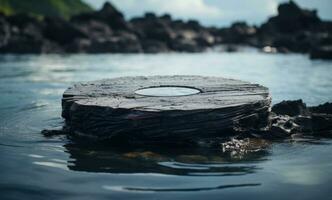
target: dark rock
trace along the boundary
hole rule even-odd
[[[7,19],[12,29],[11,32],[11,36],[15,37],[28,38],[35,40],[41,40],[43,39],[43,35],[44,23],[40,21],[35,18],[25,14],[20,14],[16,15],[10,16]]]
[[[201,52],[206,49],[205,48],[201,46],[200,47],[196,41],[184,38],[178,37],[172,42],[171,47],[172,50],[182,52]]]
[[[311,11],[310,10],[302,9],[293,1],[289,1],[288,3],[284,3],[278,6],[278,15],[269,19],[269,21],[261,27],[266,31],[273,32],[290,33],[295,32],[299,30],[310,30],[314,29],[318,26],[319,26],[321,21],[317,15],[317,13],[315,10]]]
[[[106,23],[98,21],[93,20],[89,20],[89,21],[78,22],[74,22],[75,27],[85,34],[87,37],[93,40],[102,39],[106,39],[112,37],[114,32],[113,31]]]
[[[287,115],[272,115],[271,117],[270,115],[270,120],[271,124],[269,130],[270,133],[269,134],[276,138],[284,138],[290,136],[291,134],[296,132],[299,128],[299,126],[295,123],[293,118],[292,118]]]
[[[42,53],[50,51],[55,53],[64,51],[74,53],[78,52],[95,53],[116,53],[141,52],[152,53],[172,51],[189,52],[200,52],[218,45],[248,45],[260,48],[270,47],[270,52],[283,53],[291,52],[310,53],[311,59],[331,59],[332,36],[332,22],[319,19],[315,10],[302,9],[292,1],[281,4],[278,9],[278,15],[271,18],[260,27],[251,26],[243,22],[237,22],[226,28],[205,27],[195,20],[184,21],[180,20],[173,20],[169,13],[159,17],[153,13],[147,13],[142,17],[135,18],[127,22],[122,13],[109,3],[105,3],[102,10],[75,15],[69,21],[47,17],[43,20],[24,14],[19,14],[8,17],[0,14],[0,53]],[[236,49],[229,48],[230,52]],[[19,50],[14,50],[16,45]]]
[[[52,18],[46,17],[45,20],[46,25],[44,31],[44,36],[48,39],[56,42],[62,45],[65,45],[69,43],[78,38],[87,38],[87,35],[74,26],[70,23],[62,19],[56,18]]]
[[[7,44],[10,37],[10,25],[6,20],[4,16],[0,16],[0,48],[1,48]]]
[[[7,19],[7,20],[11,25],[19,27],[20,29],[24,27],[29,24],[41,24],[41,21],[38,21],[36,18],[29,15],[22,13],[18,13],[20,14],[8,16]]]
[[[293,133],[295,132],[303,134],[312,134],[313,132],[313,128],[312,130],[313,125],[311,116],[303,116],[299,115],[301,116],[297,116],[293,118],[294,123],[298,125],[298,127],[296,131],[293,131]]]
[[[310,53],[310,58],[313,59],[322,59],[331,60],[332,58],[332,46],[321,46],[319,47],[313,48]]]
[[[323,32],[325,32],[332,33],[332,21],[322,21],[319,28],[320,28],[319,30]]]
[[[286,54],[291,52],[290,51],[288,48],[284,47],[279,47],[278,49],[277,47],[277,52],[280,53]]]
[[[306,108],[305,104],[300,100],[296,101],[284,101],[280,103],[275,105],[272,109],[271,120],[271,126],[270,130],[273,136],[277,135],[278,136],[293,134],[297,134],[319,136],[332,136],[332,116],[331,112],[332,104],[328,103],[314,107]],[[278,115],[273,114],[278,112]]]
[[[131,20],[131,22],[135,30],[137,31],[141,38],[162,41],[167,43],[171,43],[171,41],[175,38],[175,34],[174,32],[169,25],[169,24],[164,21],[159,19],[154,16],[149,16],[151,15],[146,14],[145,18],[135,18]]]
[[[160,19],[165,21],[170,22],[172,21],[172,18],[170,14],[165,14],[161,16]]]
[[[272,108],[272,112],[273,112],[279,115],[286,115],[290,116],[303,115],[308,115],[309,113],[305,103],[304,104],[302,100],[297,100],[293,101],[282,101],[281,103],[275,104]]]
[[[143,50],[146,53],[151,53],[168,52],[169,50],[169,48],[168,48],[166,43],[161,41],[155,40],[142,40],[141,42]]]
[[[179,29],[183,28],[183,27],[185,23],[183,20],[179,19],[178,19],[176,20],[175,20],[171,22],[171,26],[175,29]]]
[[[109,25],[112,29],[119,30],[127,30],[125,31],[131,30],[130,26],[129,25],[124,18],[123,14],[119,11],[111,4],[107,1],[103,6],[103,8],[99,11],[94,12],[90,13],[85,13],[74,16],[71,19],[72,22],[83,22],[91,20],[100,21],[105,23]]]
[[[309,52],[311,48],[318,42],[316,42],[314,37],[311,33],[307,31],[302,31],[304,32],[299,32],[295,34],[295,33],[291,35],[282,35],[275,37],[273,42],[272,45],[278,49],[286,49],[290,50],[294,52],[300,52],[302,53]]]
[[[314,133],[318,134],[325,133],[331,133],[330,137],[331,135],[332,137],[332,115],[330,114],[312,114],[312,128],[314,132]]]
[[[138,53],[143,51],[140,43],[136,37],[136,36],[130,33],[125,33],[123,32],[118,35],[114,35],[113,37],[106,39],[97,40],[93,40],[92,39],[91,44],[88,48],[87,52],[90,53]]]
[[[207,31],[202,31],[195,35],[197,36],[193,38],[196,42],[198,46],[205,47],[210,47],[214,45],[215,43],[215,37]]]
[[[0,31],[3,36],[2,41],[0,47],[0,53],[4,53],[25,54],[33,53],[37,54],[44,53],[58,53],[63,52],[59,45],[55,43],[44,38],[43,31],[45,24],[41,21],[39,21],[35,18],[28,15],[22,14],[17,15],[11,16],[6,19],[0,18],[0,23],[4,24],[1,27],[2,31]],[[8,20],[8,23],[5,21]]]
[[[92,41],[89,39],[81,38],[77,38],[79,39],[76,39],[66,46],[66,52],[71,53],[88,53],[90,48],[91,48]]]
[[[225,49],[225,51],[230,53],[239,51],[239,50],[238,46],[234,45],[227,45]]]
[[[186,25],[187,25],[187,28],[191,30],[195,30],[198,31],[203,28],[202,27],[200,24],[197,20],[189,20]]]
[[[144,18],[135,18],[131,20],[133,26],[139,36],[143,40],[151,40],[165,42],[168,48],[174,51],[187,52],[200,52],[211,46],[215,44],[214,36],[210,33],[209,29],[202,27],[197,21],[193,20],[189,20],[188,22],[184,22],[181,20],[177,20],[173,21],[169,15],[165,15],[160,17],[150,13],[147,13]]]
[[[327,102],[327,103],[312,107],[309,107],[310,111],[314,113],[328,114],[332,114],[332,103]]]
[[[90,14],[91,16],[84,19],[88,14],[72,18],[72,23],[74,23],[77,28],[87,35],[88,39],[77,39],[72,43],[68,49],[68,51],[73,52],[102,53],[135,53],[142,52],[142,47],[136,35],[129,31],[127,25],[121,24],[121,20],[124,20],[122,14],[109,4],[106,3],[101,11]],[[117,23],[110,23],[109,19],[110,20],[116,20],[117,17]]]
[[[155,14],[151,12],[147,12],[146,14],[145,12],[144,18],[149,20],[153,20],[157,18]]]
[[[250,41],[254,38],[257,31],[255,27],[247,25],[245,22],[235,22],[237,23],[233,23],[230,28],[224,28],[220,29],[219,35],[221,36],[222,40],[223,43],[232,44],[248,44],[252,42]]]
[[[279,5],[278,9],[279,17],[286,20],[292,19],[299,20],[303,20],[302,23],[302,25],[306,25],[311,23],[315,24],[320,21],[320,20],[317,15],[317,11],[315,10],[309,11],[311,10],[302,9],[293,1],[289,1],[289,3],[286,3]]]
[[[269,20],[260,27],[257,33],[257,46],[271,46],[278,49],[283,48],[293,52],[306,53],[312,52],[312,58],[316,58],[320,57],[328,59],[330,54],[329,52],[319,47],[323,46],[330,45],[329,39],[330,41],[329,35],[331,35],[332,29],[332,23],[323,21],[319,18],[315,10],[309,10],[300,8],[295,2],[292,1],[279,5],[278,10],[278,15],[270,18]]]
[[[31,53],[35,54],[50,53],[60,53],[64,51],[56,44],[50,41],[46,40],[35,39],[20,37],[11,37],[6,45],[0,48],[0,53],[4,53],[23,54],[31,54]]]

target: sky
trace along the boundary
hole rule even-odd
[[[191,19],[196,19],[202,24],[209,26],[227,26],[236,21],[245,21],[252,25],[259,25],[267,20],[268,17],[277,14],[277,7],[279,3],[288,1],[286,0],[108,0],[118,9],[123,12],[126,18],[129,19],[136,16],[141,16],[146,12],[154,12],[160,15],[167,13],[171,14],[173,18],[186,20]],[[324,19],[332,20],[332,0],[295,0],[301,7],[313,9],[317,9],[320,17]],[[97,9],[102,8],[103,3],[107,0],[83,0],[88,3],[93,7]]]

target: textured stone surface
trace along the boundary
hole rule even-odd
[[[327,103],[317,106],[307,108],[306,104],[301,100],[287,101],[283,101],[277,104],[272,107],[272,112],[270,115],[270,126],[269,135],[275,137],[287,138],[289,136],[293,134],[297,134],[317,136],[331,137],[332,129],[331,103]]]
[[[77,84],[65,91],[62,102],[63,111],[62,115],[74,134],[88,136],[100,139],[161,142],[180,143],[198,138],[224,136],[231,133],[234,129],[259,129],[265,127],[268,122],[268,116],[271,99],[267,88],[256,84],[236,80],[213,77],[191,76],[153,76],[149,77],[125,77]],[[201,91],[199,94],[173,97],[152,97],[135,94],[135,90],[159,86],[178,86],[195,88]]]
[[[298,115],[307,115],[309,112],[307,108],[305,103],[300,99],[301,100],[289,101],[283,101],[279,103],[274,105],[272,108],[272,112],[273,112],[279,115],[297,116]]]

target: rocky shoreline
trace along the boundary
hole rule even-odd
[[[0,54],[10,53],[17,54],[67,53],[144,53],[177,52],[201,52],[218,45],[227,45],[226,51],[236,51],[235,45],[246,45],[259,48],[268,53],[278,52],[283,53],[291,52],[308,53],[312,59],[332,59],[332,21],[322,21],[318,16],[317,12],[301,8],[292,1],[278,5],[278,15],[270,18],[267,22],[258,27],[249,25],[244,22],[237,22],[226,28],[206,27],[194,20],[185,21],[172,19],[170,15],[157,16],[153,13],[147,13],[142,17],[134,18],[128,21],[124,17],[122,13],[109,3],[105,3],[101,10],[72,16],[69,21],[57,18],[45,17],[42,21],[24,14],[10,16],[0,15]]]

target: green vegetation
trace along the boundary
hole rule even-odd
[[[0,0],[0,12],[5,13],[3,14],[10,15],[20,13],[26,13],[30,14],[34,16],[41,17],[46,16],[59,17],[67,19],[71,16],[79,13],[92,11],[92,8],[88,5],[80,0]]]

